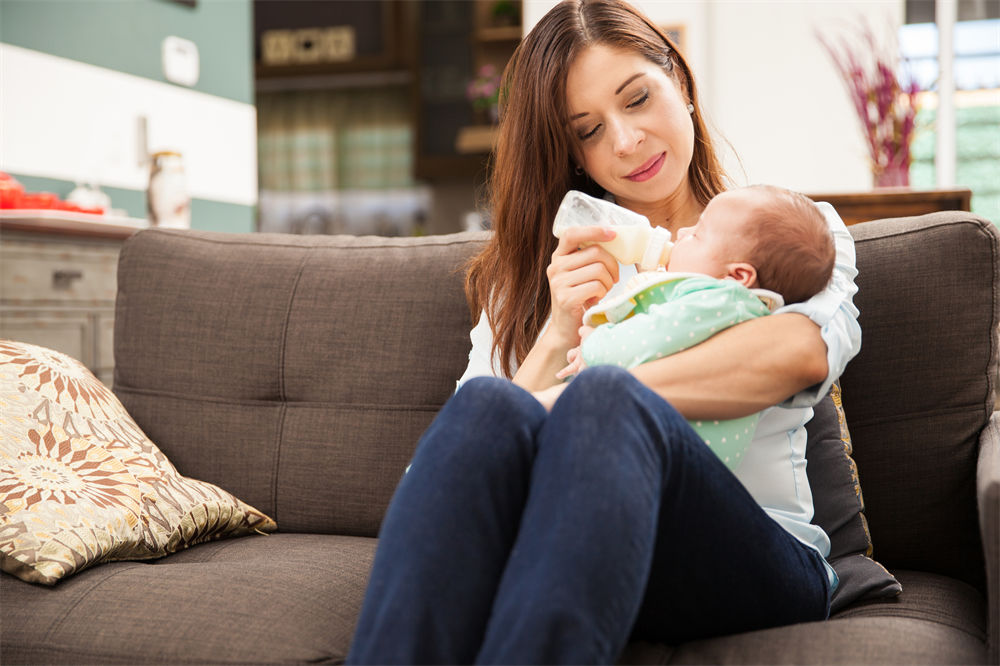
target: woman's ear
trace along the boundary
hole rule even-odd
[[[741,283],[748,288],[752,288],[757,287],[757,269],[752,265],[745,262],[739,262],[737,263],[732,263],[727,266],[727,277]]]

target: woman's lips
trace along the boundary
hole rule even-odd
[[[626,178],[634,182],[643,182],[655,176],[661,168],[665,160],[665,153],[662,153],[652,158],[640,167],[626,176]]]

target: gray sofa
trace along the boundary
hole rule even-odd
[[[470,317],[462,292],[461,265],[485,240],[478,233],[409,239],[289,236],[148,230],[129,239],[121,253],[115,335],[115,393],[146,433],[184,474],[219,485],[277,520],[278,533],[208,542],[157,560],[96,565],[47,588],[0,575],[0,662],[15,663],[242,663],[339,662],[349,647],[384,509],[422,431],[452,392],[466,362]],[[651,663],[1000,663],[1000,419],[993,414],[1000,312],[1000,236],[990,221],[957,211],[852,226],[857,245],[863,349],[840,381],[876,561],[888,568],[903,587],[899,595],[869,594],[840,607],[831,619],[674,646],[631,644],[621,661]]]

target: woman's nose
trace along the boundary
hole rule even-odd
[[[631,154],[642,141],[644,137],[642,131],[626,122],[619,122],[613,123],[612,135],[615,154],[621,156]]]

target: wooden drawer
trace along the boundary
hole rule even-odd
[[[8,339],[41,346],[65,353],[92,369],[95,359],[91,317],[85,312],[40,312],[0,310],[0,339]]]
[[[116,278],[118,246],[86,246],[17,240],[4,242],[0,247],[0,300],[8,305],[58,303],[68,303],[93,305],[114,303],[116,295]]]
[[[39,345],[62,352],[80,361],[108,386],[112,383],[114,363],[113,347],[114,309],[117,287],[116,270],[121,243],[135,230],[110,225],[65,221],[48,217],[11,219],[9,211],[7,216],[0,214],[0,337]]]

